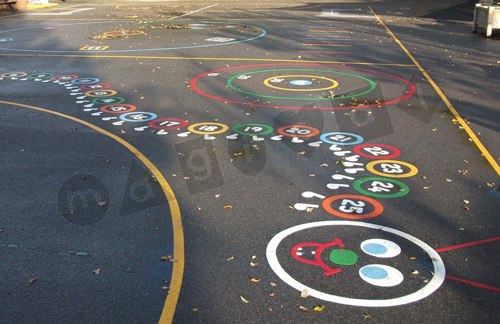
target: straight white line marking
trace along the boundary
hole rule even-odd
[[[168,20],[171,20],[184,17],[204,10],[209,9],[213,7],[218,6],[218,4],[214,4],[200,9],[189,12],[182,15],[177,16],[169,18]]]

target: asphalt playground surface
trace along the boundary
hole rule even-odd
[[[471,33],[473,1],[400,1],[396,7],[391,1],[237,2],[231,1],[68,1],[52,8],[0,13],[0,143],[1,147],[0,226],[0,322],[5,323],[330,323],[334,322],[415,323],[500,322],[500,224],[500,106],[500,40]]]

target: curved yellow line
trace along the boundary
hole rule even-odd
[[[173,228],[174,242],[174,252],[175,261],[173,265],[172,275],[170,284],[169,293],[163,308],[159,323],[170,323],[172,322],[179,296],[182,283],[184,268],[184,235],[181,215],[178,203],[172,189],[162,174],[158,169],[150,160],[131,144],[116,135],[88,122],[72,116],[38,107],[17,103],[0,100],[0,104],[8,105],[31,109],[65,118],[86,126],[114,140],[122,145],[137,157],[153,174],[162,188],[165,195],[168,201],[171,214]]]

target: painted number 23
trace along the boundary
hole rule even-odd
[[[400,165],[396,164],[392,164],[382,163],[381,166],[383,172],[392,174],[393,173],[403,173],[404,171]]]

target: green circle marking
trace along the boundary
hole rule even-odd
[[[232,128],[232,131],[240,135],[254,136],[261,135],[265,135],[270,133],[273,132],[273,128],[271,126],[262,124],[238,124]],[[242,128],[246,128],[248,127],[261,127],[263,130],[259,132],[254,132],[242,130]]]
[[[410,190],[408,186],[402,182],[394,179],[379,177],[366,177],[368,178],[363,178],[356,180],[353,184],[354,189],[360,193],[369,196],[377,198],[397,198],[402,197],[408,194]],[[365,182],[369,182],[371,181],[373,182],[378,181],[384,183],[391,183],[401,188],[396,192],[391,193],[375,192],[364,189],[362,186]]]
[[[29,74],[28,79],[32,80],[39,79],[46,80],[52,78],[54,74],[52,73],[34,73],[30,75]]]
[[[91,102],[97,105],[108,105],[117,104],[125,102],[125,98],[121,97],[101,97],[103,98],[98,98],[91,100]]]
[[[376,83],[370,79],[357,75],[348,73],[333,71],[326,70],[306,69],[274,69],[270,70],[261,70],[250,72],[238,74],[231,77],[227,80],[227,86],[231,89],[237,92],[258,97],[268,98],[272,99],[289,100],[307,100],[311,101],[326,100],[338,100],[356,97],[368,94],[374,91],[376,87]],[[326,98],[308,97],[291,97],[277,96],[265,95],[243,90],[238,88],[233,85],[234,80],[241,76],[250,75],[259,73],[274,72],[283,72],[286,71],[292,71],[321,72],[349,76],[363,80],[369,83],[370,87],[366,90],[359,93],[331,98],[331,97]]]
[[[336,249],[330,252],[330,261],[336,264],[341,265],[353,265],[357,263],[358,258],[357,254],[353,251],[346,249]]]

